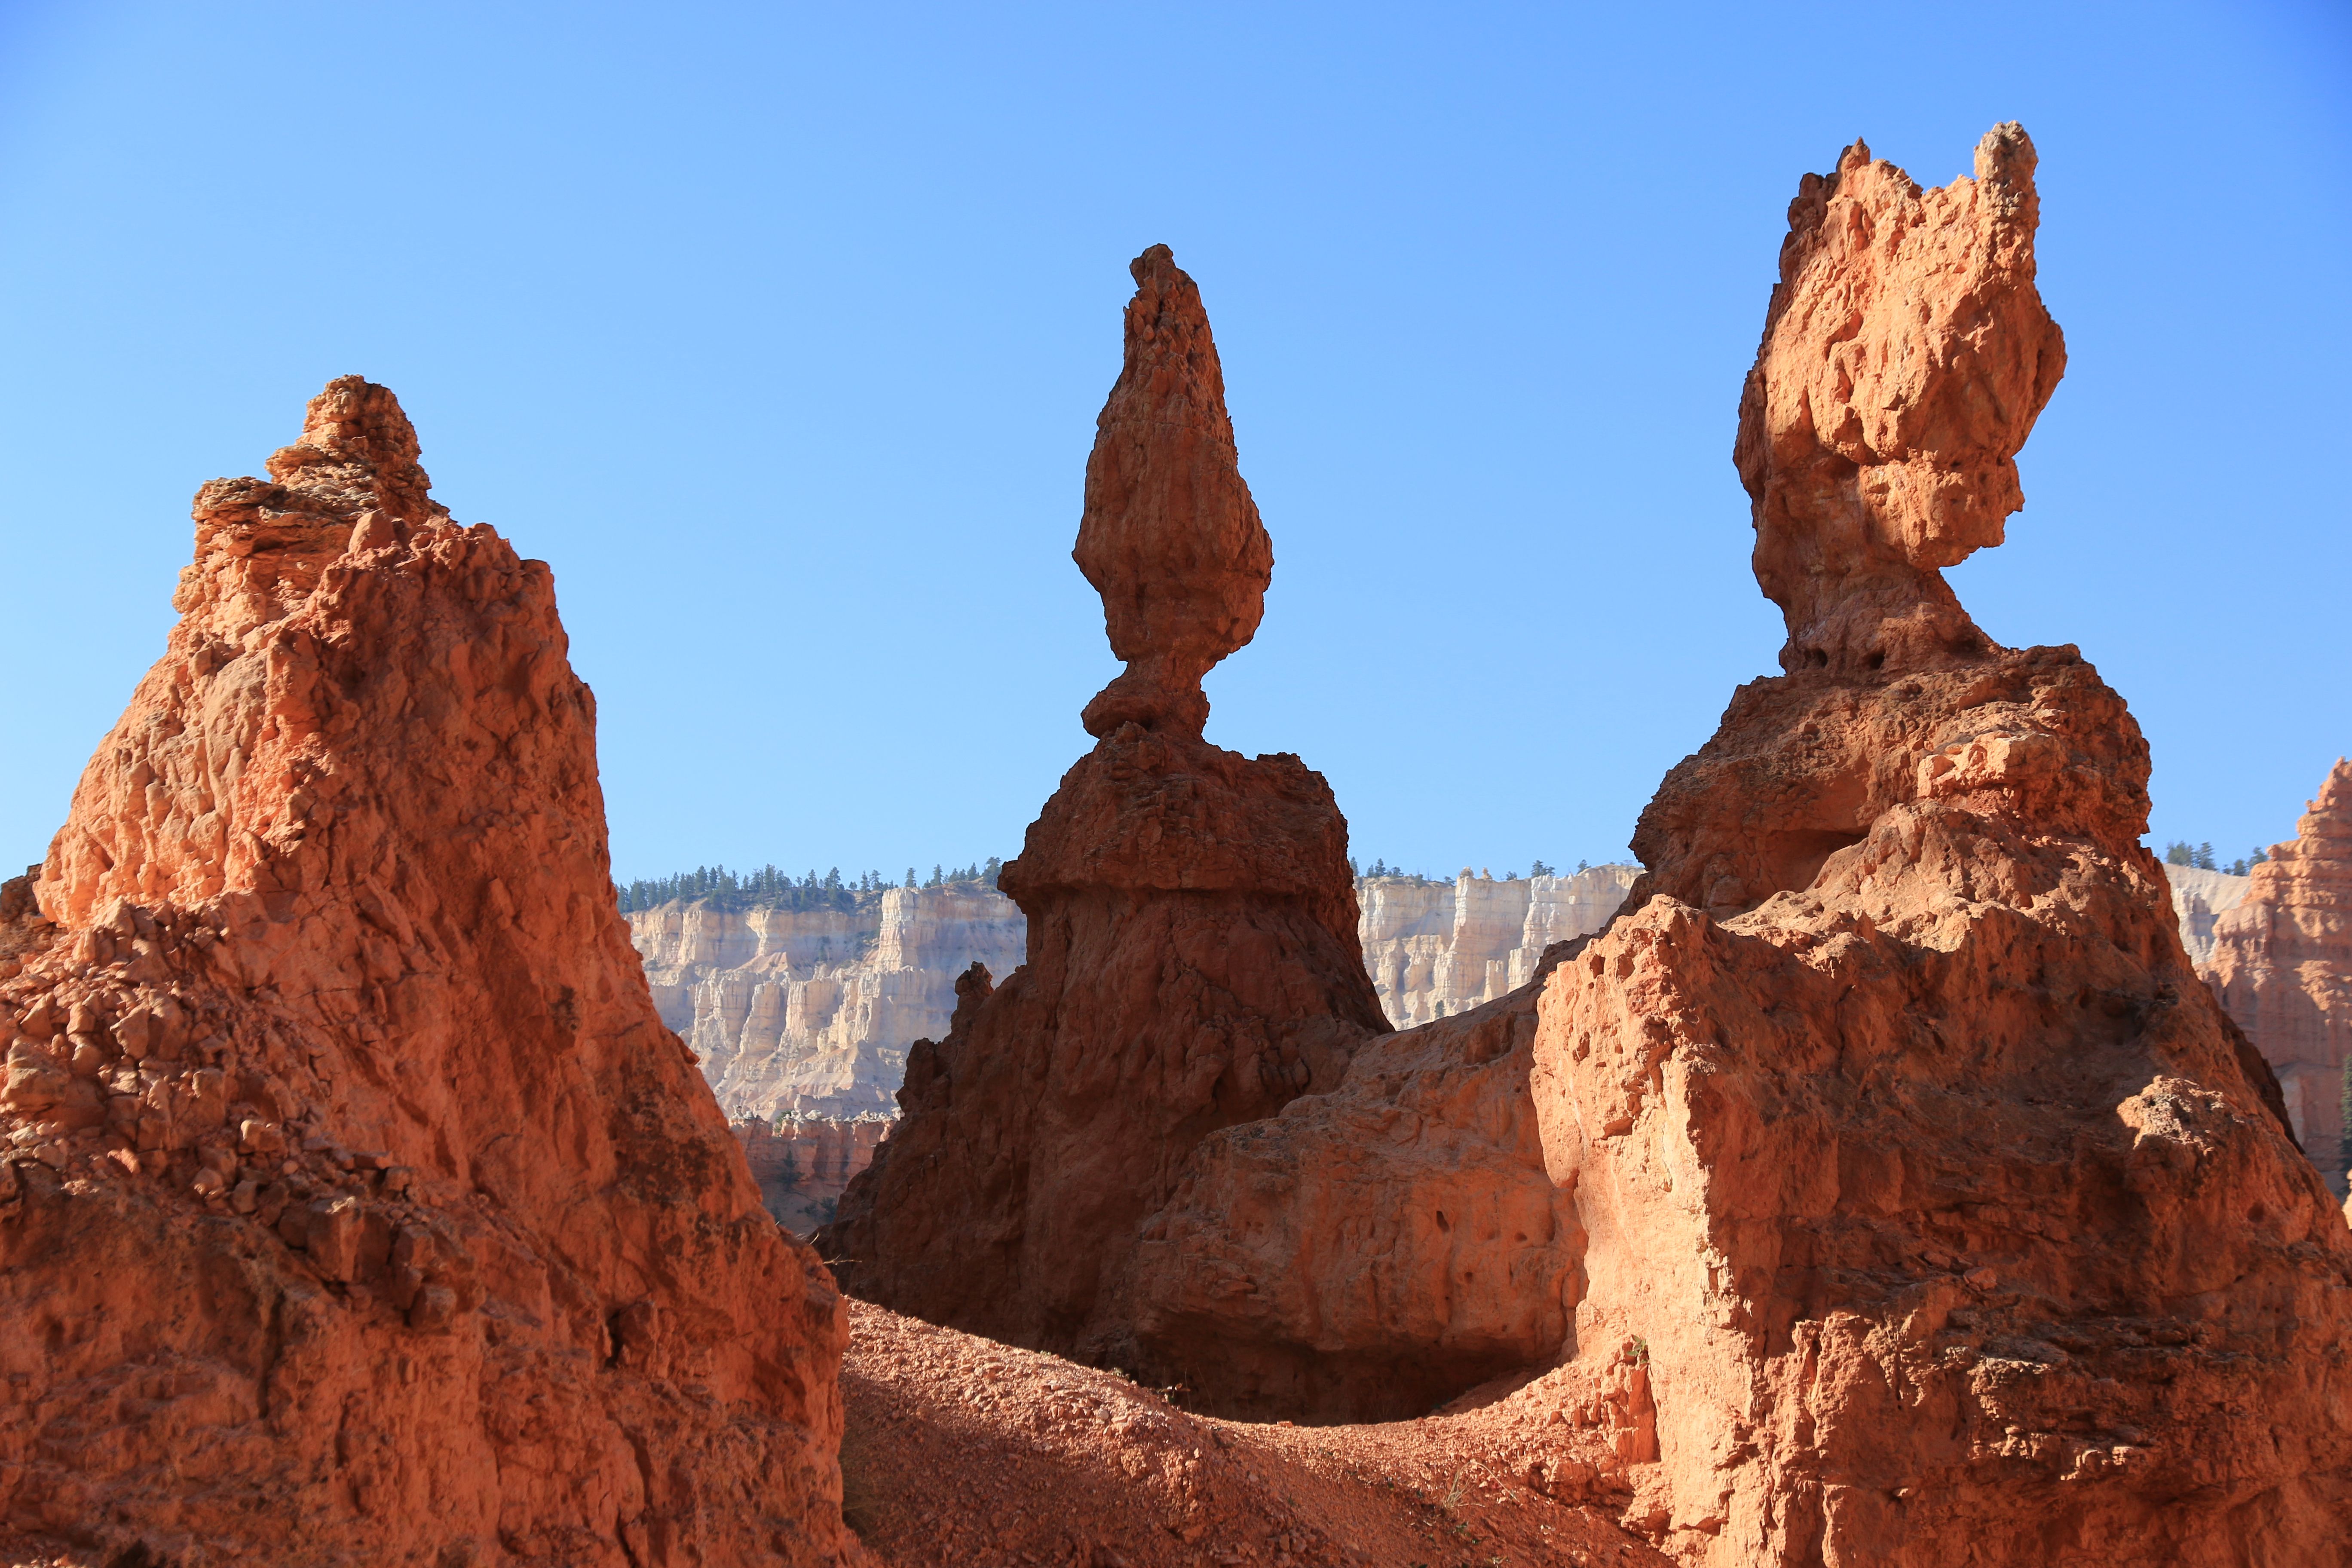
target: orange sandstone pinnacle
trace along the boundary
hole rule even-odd
[[[1129,667],[1087,705],[1082,719],[1088,733],[1104,737],[1127,721],[1197,739],[1209,711],[1200,680],[1213,665],[1249,642],[1260,623],[1273,564],[1271,542],[1240,472],[1219,359],[1198,289],[1164,246],[1152,246],[1130,265],[1138,288],[1125,313],[1125,365],[1098,419],[1097,437],[1087,465],[1084,513],[1073,558],[1103,598],[1107,630],[1114,653]]]
[[[2024,504],[2014,458],[2064,371],[2063,339],[2035,290],[2036,153],[2022,129],[2012,122],[1990,131],[1975,150],[1975,177],[1927,192],[1857,141],[1828,176],[1806,175],[1793,202],[1759,353],[1741,395],[1735,461],[1753,504],[1757,577],[1788,620],[1784,668],[1874,667],[1890,657],[1915,665],[1934,656],[1968,657],[1988,646],[1937,571],[2002,540],[2005,518]]]
[[[1200,676],[1256,628],[1271,550],[1238,472],[1214,351],[1194,286],[1157,246],[1133,264],[1139,288],[1126,315],[1126,363],[1099,422],[1076,557],[1103,596],[1111,644],[1130,667],[1085,710],[1097,744],[1066,773],[999,883],[1027,916],[1027,961],[1000,985],[978,964],[964,977],[948,1037],[910,1049],[899,1125],[841,1198],[838,1220],[816,1238],[852,1291],[880,1305],[1012,1342],[1138,1368],[1129,1298],[1138,1245],[1194,1144],[1216,1128],[1266,1117],[1295,1098],[1336,1085],[1357,1043],[1387,1028],[1361,960],[1345,824],[1323,779],[1287,753],[1246,759],[1205,742]]]
[[[549,569],[430,500],[414,431],[389,391],[347,376],[310,403],[301,439],[270,458],[270,478],[215,480],[195,497],[196,552],[174,598],[184,618],[84,773],[36,886],[0,898],[0,1312],[10,1397],[0,1408],[0,1533],[66,1561],[453,1567],[520,1556],[614,1568],[698,1562],[828,1564],[866,1560],[840,1522],[838,1364],[846,1315],[824,1269],[771,1222],[707,1085],[656,1013],[611,890],[590,691],[570,670]]]

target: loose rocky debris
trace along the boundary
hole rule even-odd
[[[1612,1399],[1557,1373],[1506,1393],[1488,1389],[1423,1419],[1369,1426],[1312,1426],[1226,1421],[1186,1412],[1181,1391],[1147,1390],[1120,1373],[1007,1346],[853,1301],[851,1345],[843,1367],[848,1424],[844,1447],[845,1515],[891,1568],[1492,1568],[1663,1564],[1671,1562],[1623,1521],[1664,1522],[1637,1484],[1645,1378],[1630,1362]]]

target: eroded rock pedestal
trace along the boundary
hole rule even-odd
[[[184,619],[88,769],[0,964],[0,1365],[13,1386],[0,1415],[0,1521],[92,1561],[356,1564],[836,1563],[859,1554],[839,1522],[841,1301],[822,1268],[770,1220],[707,1086],[655,1012],[611,893],[589,691],[570,671],[548,568],[429,500],[413,431],[387,390],[346,377],[311,403],[301,440],[269,459],[270,479],[215,480],[196,496],[197,552],[174,599]]]
[[[2213,953],[2206,972],[2227,1010],[2276,1070],[2296,1136],[2340,1194],[2344,1191],[2347,1150],[2343,1112],[2347,1058],[2352,1056],[2352,763],[2339,758],[2298,825],[2298,838],[2274,847],[2267,859],[2254,867],[2244,900],[2213,921]]]
[[[1114,648],[1129,666],[1085,711],[1097,745],[1066,775],[999,883],[1027,916],[1027,962],[998,987],[978,965],[965,977],[947,1038],[911,1050],[899,1122],[817,1244],[859,1297],[944,1324],[1132,1367],[1130,1274],[1140,1225],[1165,1202],[1185,1157],[1207,1132],[1267,1116],[1297,1095],[1337,1084],[1354,1047],[1387,1027],[1361,963],[1344,822],[1323,779],[1288,754],[1244,758],[1205,742],[1201,675],[1255,632],[1271,565],[1271,548],[1238,469],[1217,359],[1197,290],[1162,247],[1137,260],[1123,371],[1100,419],[1076,557],[1103,596]]]
[[[2073,648],[2001,649],[1973,626],[1937,571],[1999,537],[2019,498],[2012,458],[2059,377],[2061,341],[2033,287],[2033,150],[2009,125],[1979,144],[1974,178],[1927,192],[1859,146],[1800,191],[1759,358],[1743,395],[1737,460],[1754,503],[1759,580],[1787,616],[1786,674],[1741,688],[1711,742],[1667,777],[1633,841],[1648,871],[1608,931],[1563,950],[1529,990],[1360,1050],[1339,1089],[1204,1140],[1161,1215],[1135,1294],[1146,1344],[1228,1402],[1333,1420],[1424,1393],[1394,1368],[1558,1363],[1548,1381],[1588,1384],[1573,1421],[1612,1431],[1615,1466],[1597,1482],[1635,1524],[1693,1564],[1906,1565],[2341,1561],[2352,1488],[2352,1236],[2291,1137],[2272,1076],[2189,967],[2146,832],[2147,749],[2123,702]]]

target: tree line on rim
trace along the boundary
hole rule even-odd
[[[1003,862],[993,856],[963,868],[950,870],[936,863],[928,881],[919,881],[917,868],[908,867],[902,882],[896,883],[877,870],[870,870],[845,880],[837,866],[821,876],[813,868],[797,879],[771,864],[755,871],[740,873],[723,866],[705,866],[667,877],[614,884],[617,905],[623,913],[649,910],[674,901],[693,902],[732,912],[755,908],[849,910],[896,885],[909,889],[973,884],[994,889]]]

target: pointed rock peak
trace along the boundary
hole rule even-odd
[[[2352,762],[2341,757],[2334,764],[2312,805],[2313,809],[2335,812],[2352,812]]]
[[[429,479],[418,462],[420,447],[414,427],[391,390],[353,374],[337,378],[308,404],[302,433],[297,442],[272,454],[266,466],[271,477],[293,490],[317,492],[348,510],[357,491],[361,506],[372,503],[405,520],[421,521],[428,507]]]
[[[2035,153],[2022,128],[1997,125],[1976,147],[1975,176],[1928,191],[1855,142],[1828,180],[1807,175],[1789,212],[1790,226],[1758,356],[1743,390],[1735,460],[1752,501],[1759,584],[1783,610],[1790,637],[1781,660],[1790,670],[1825,667],[1863,671],[1924,668],[1976,657],[1990,646],[1940,577],[1940,570],[2002,540],[2006,517],[2023,503],[2014,458],[2064,370],[2063,339],[2035,289]]]
[[[1198,737],[1210,709],[1200,682],[1210,668],[1251,639],[1261,619],[1273,563],[1271,542],[1239,468],[1217,352],[1197,287],[1164,246],[1152,246],[1130,265],[1138,288],[1126,310],[1124,367],[1102,411],[1086,479],[1085,507],[1073,559],[1103,599],[1108,641],[1128,668],[1087,705],[1082,719],[1090,734],[1108,735],[1126,722]]]

